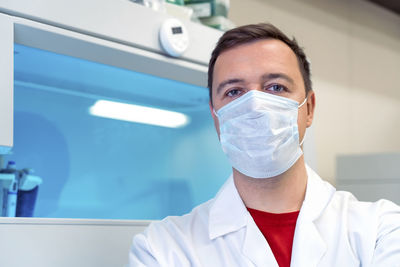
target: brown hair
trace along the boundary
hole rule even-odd
[[[244,44],[259,40],[268,39],[276,39],[281,41],[288,45],[295,54],[297,58],[301,74],[303,78],[306,94],[312,89],[310,66],[303,49],[299,46],[295,38],[291,39],[289,38],[281,31],[272,24],[265,23],[251,24],[235,28],[224,33],[220,38],[214,50],[213,50],[209,64],[208,73],[208,85],[211,104],[212,102],[212,91],[213,73],[216,60],[221,53],[227,50],[238,46]]]

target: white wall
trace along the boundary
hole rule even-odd
[[[238,25],[270,21],[290,36],[294,36],[304,48],[311,61],[313,80],[317,101],[316,115],[313,127],[316,142],[317,162],[317,171],[325,179],[335,183],[335,159],[337,155],[344,154],[389,152],[400,151],[400,16],[365,0],[341,0],[331,1],[309,0],[231,0],[230,19]]]

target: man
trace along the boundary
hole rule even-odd
[[[349,193],[336,191],[305,164],[301,146],[307,129],[312,123],[315,105],[315,95],[311,87],[309,64],[304,53],[295,40],[291,40],[270,23],[244,26],[226,32],[220,39],[212,54],[209,66],[210,109],[222,147],[232,165],[233,173],[215,198],[197,207],[189,214],[179,217],[169,217],[159,222],[152,223],[144,233],[135,236],[130,254],[130,266],[137,266],[330,266],[400,266],[400,208],[388,200],[374,203],[359,202]]]

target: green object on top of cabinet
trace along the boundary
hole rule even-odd
[[[166,0],[167,3],[169,3],[182,6],[184,5],[184,0]]]
[[[222,16],[227,17],[229,9],[229,0],[185,0],[184,2],[185,6],[192,8],[194,12],[194,16],[200,18],[215,16]]]

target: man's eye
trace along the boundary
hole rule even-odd
[[[266,89],[264,90],[276,92],[277,93],[281,92],[286,91],[286,87],[279,84],[273,84],[273,85],[266,87]]]
[[[225,94],[230,97],[234,97],[240,95],[241,91],[240,89],[234,89],[230,90]]]

